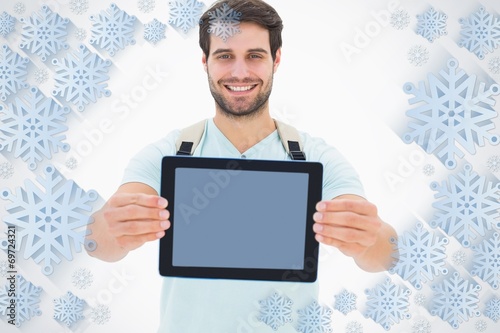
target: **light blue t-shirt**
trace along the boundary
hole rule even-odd
[[[318,283],[281,282],[211,279],[184,278],[164,277],[161,299],[160,327],[158,332],[179,333],[220,333],[233,332],[237,333],[296,332],[297,310],[305,308],[318,298]],[[307,160],[321,162],[324,169],[322,198],[331,199],[343,194],[353,194],[364,196],[363,188],[355,171],[338,151],[325,143],[322,139],[314,138],[303,132],[299,132],[304,152]],[[283,160],[290,159],[284,148],[276,130],[248,150],[241,154],[215,125],[212,118],[206,124],[204,133],[193,156]],[[144,148],[132,159],[126,169],[122,183],[139,182],[149,185],[160,194],[161,157],[176,154],[175,142],[181,131],[175,130],[162,139]],[[271,311],[271,304],[281,304],[277,312]],[[279,324],[274,331],[272,323]]]

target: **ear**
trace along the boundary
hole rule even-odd
[[[205,71],[206,73],[207,71],[207,58],[204,52],[202,55],[202,61],[203,67]]]
[[[281,48],[279,48],[276,52],[276,54],[273,66],[273,71],[275,74],[279,66],[281,59]]]

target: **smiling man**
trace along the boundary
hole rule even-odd
[[[270,115],[269,104],[274,75],[278,70],[281,59],[281,32],[283,27],[281,19],[273,8],[261,0],[225,0],[217,2],[202,16],[199,33],[203,67],[207,74],[209,87],[215,102],[215,115],[205,123],[202,137],[193,154],[195,156],[264,159],[291,159],[277,132],[276,123]],[[161,299],[160,332],[188,333],[209,332],[274,332],[273,328],[258,320],[259,302],[275,294],[292,300],[297,308],[303,308],[318,298],[318,283],[279,282],[182,278],[164,277]],[[352,257],[359,267],[367,271],[379,271],[387,269],[393,261],[390,237],[396,237],[395,230],[379,218],[376,206],[366,200],[357,174],[341,154],[323,140],[299,131],[302,148],[307,160],[321,162],[324,167],[322,201],[317,204],[313,228],[317,241],[337,248],[345,255]],[[89,226],[92,230],[91,238],[97,243],[97,248],[91,255],[107,261],[119,260],[146,242],[159,240],[170,226],[168,201],[158,196],[160,188],[161,161],[163,156],[176,154],[176,142],[180,134],[179,130],[169,133],[165,138],[146,147],[133,158],[126,169],[122,184],[101,210],[94,214],[95,222]],[[240,32],[224,40],[210,33],[208,13],[218,10],[227,5],[240,14]],[[295,332],[294,326],[284,323],[279,332]]]

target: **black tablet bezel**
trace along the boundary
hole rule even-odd
[[[319,244],[315,239],[312,227],[314,222],[312,218],[317,202],[321,200],[322,190],[323,166],[320,162],[273,160],[262,160],[219,158],[184,156],[166,156],[162,158],[161,189],[161,196],[167,199],[169,203],[167,208],[170,213],[171,226],[166,232],[164,237],[160,239],[159,264],[159,271],[162,276],[183,277],[233,279],[306,282],[313,282],[317,280],[318,252]],[[175,218],[173,208],[175,204],[175,168],[196,168],[226,170],[230,173],[236,173],[240,170],[248,170],[299,173],[308,173],[307,215],[305,233],[305,244],[303,269],[266,269],[244,268],[208,267],[194,267],[176,266],[172,265],[173,257],[173,231],[175,227]]]

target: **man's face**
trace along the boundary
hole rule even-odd
[[[202,61],[207,72],[210,90],[216,103],[217,110],[228,116],[237,117],[251,116],[259,113],[268,107],[268,99],[272,89],[273,75],[279,65],[281,50],[277,51],[276,58],[274,62],[270,50],[269,31],[257,24],[244,22],[240,24],[241,32],[230,37],[224,42],[221,38],[211,35],[210,52],[207,60],[204,54]]]

